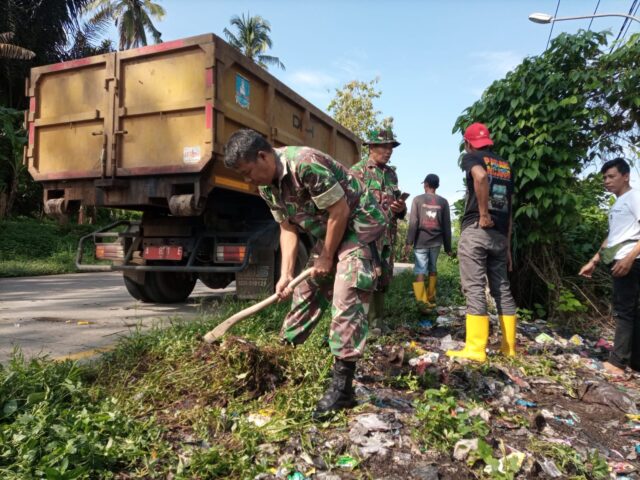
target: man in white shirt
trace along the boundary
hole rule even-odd
[[[637,313],[640,289],[640,191],[630,187],[630,166],[623,158],[617,158],[605,163],[601,169],[604,179],[605,188],[616,196],[616,201],[609,211],[609,228],[608,235],[600,249],[588,263],[581,268],[579,275],[590,278],[596,266],[601,261],[610,266],[613,279],[613,316],[616,321],[616,328],[613,348],[608,362],[604,364],[606,371],[614,375],[622,375],[627,366],[640,371],[640,319]]]

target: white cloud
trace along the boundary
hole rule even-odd
[[[289,78],[289,83],[299,87],[322,88],[330,88],[337,83],[337,79],[330,75],[320,71],[304,70],[299,70],[291,74]]]
[[[332,98],[334,89],[339,86],[339,80],[335,77],[320,70],[303,69],[287,73],[284,82],[303,97],[310,101],[315,105],[324,110]]]
[[[521,63],[524,57],[520,54],[514,51],[492,51],[476,52],[471,54],[471,57],[476,60],[475,69],[491,75],[493,79],[502,77]]]

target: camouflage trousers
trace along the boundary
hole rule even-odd
[[[324,310],[332,303],[332,318],[329,334],[329,343],[332,354],[339,359],[352,361],[361,357],[364,351],[368,330],[367,316],[371,294],[376,286],[376,274],[372,264],[370,248],[364,245],[339,254],[335,273],[324,277],[310,278],[298,285],[294,291],[291,309],[283,323],[281,335],[288,343],[301,344],[308,338],[319,321]],[[321,243],[314,248],[307,268],[312,266],[313,260],[321,250]]]
[[[378,246],[381,264],[382,273],[378,281],[376,290],[380,292],[386,292],[391,282],[393,276],[394,262],[393,244],[389,245],[383,245],[382,247]]]

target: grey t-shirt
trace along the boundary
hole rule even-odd
[[[451,252],[451,233],[450,210],[449,205],[446,199],[436,194],[425,193],[414,198],[411,208],[406,244],[412,246],[417,249],[421,249],[435,247],[442,245],[447,253]]]

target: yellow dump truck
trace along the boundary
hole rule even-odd
[[[252,298],[272,290],[278,269],[278,229],[267,208],[252,186],[223,166],[223,145],[234,131],[247,127],[262,133],[274,145],[308,145],[326,152],[349,167],[359,159],[361,146],[357,137],[212,33],[131,50],[101,55],[32,69],[26,88],[31,101],[25,120],[30,135],[24,158],[32,177],[43,184],[45,213],[54,217],[64,217],[86,205],[141,211],[141,222],[119,221],[82,239],[78,249],[77,268],[122,271],[126,287],[133,297],[148,302],[181,302],[189,296],[198,278],[210,288],[223,288],[235,279],[238,297]],[[95,258],[112,261],[109,265],[88,265],[82,255],[87,241],[95,242]],[[309,244],[301,245],[299,263],[305,262]]]

